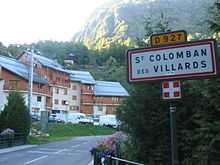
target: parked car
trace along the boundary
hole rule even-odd
[[[80,124],[93,124],[93,119],[90,117],[82,117],[78,120]]]
[[[67,119],[67,121],[68,123],[77,124],[79,123],[80,119],[84,118],[87,116],[83,113],[69,113]]]
[[[93,125],[95,126],[99,126],[99,117],[94,117],[93,120]]]
[[[32,122],[36,121],[40,121],[40,116],[38,115],[32,114],[31,116]]]
[[[48,122],[52,123],[56,123],[57,122],[55,116],[51,115],[48,117]]]
[[[116,119],[116,115],[109,115],[111,114],[107,115],[100,116],[99,120],[99,124],[102,126],[106,126],[116,128],[118,128],[120,122]]]
[[[58,123],[66,123],[67,121],[67,116],[68,118],[67,114],[60,113],[56,113],[55,119],[57,122]]]

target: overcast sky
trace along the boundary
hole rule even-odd
[[[86,21],[92,12],[99,6],[109,0],[0,0],[0,41],[5,45],[17,43],[25,43],[36,42],[40,40],[51,40],[66,41],[70,40],[73,36],[75,32],[79,31],[82,26]]]

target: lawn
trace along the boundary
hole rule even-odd
[[[28,141],[29,144],[41,144],[50,142],[55,141],[63,140],[72,138],[73,137],[82,136],[86,136],[105,135],[110,135],[114,133],[115,133],[116,130],[115,129],[98,126],[88,125],[77,125],[79,124],[71,125],[73,124],[50,123],[48,127],[48,130],[49,136],[29,136]],[[32,123],[32,128],[39,130],[40,129],[40,125],[36,123],[34,123],[33,125]]]

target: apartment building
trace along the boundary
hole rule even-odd
[[[69,91],[68,88],[70,88],[70,78],[69,73],[65,70],[64,70],[62,65],[58,64],[57,62],[42,56],[38,55],[34,53],[33,56],[34,62],[34,72],[42,76],[49,81],[48,82],[48,83],[51,89],[52,98],[51,103],[52,101],[51,113],[62,113],[66,114],[69,110],[69,103],[70,99],[68,91]],[[26,65],[30,65],[30,52],[26,51],[25,50],[22,54],[17,57],[20,62]]]
[[[69,71],[71,79],[71,83],[74,84],[76,84],[77,81],[77,96],[72,96],[75,97],[76,97],[77,102],[79,107],[79,111],[82,113],[89,114],[87,115],[92,115],[93,103],[94,90],[95,80],[91,74],[89,72],[85,71],[79,71],[71,70],[73,71]]]
[[[119,82],[100,81],[96,81],[90,73],[85,71],[68,71],[70,72],[71,82],[79,82],[78,87],[80,87],[80,91],[78,90],[79,95],[77,96],[80,96],[80,112],[89,115],[94,115],[96,116],[108,114],[115,114],[117,108],[125,97],[129,96],[128,92],[123,88]]]
[[[23,64],[15,59],[2,56],[0,56],[0,110],[3,110],[4,106],[7,102],[7,97],[10,91],[16,91],[20,92],[24,96],[26,104],[27,106],[28,102],[28,89],[29,91],[28,85],[29,67]],[[52,103],[50,102],[51,98],[51,92],[47,79],[46,79],[42,76],[36,73],[34,73],[33,78],[33,88],[32,109],[31,113],[34,114],[39,114],[41,110],[44,110],[51,107]]]
[[[118,82],[96,81],[90,73],[86,71],[68,70],[63,69],[63,66],[54,61],[45,57],[33,53],[34,65],[33,87],[32,106],[32,114],[40,114],[40,111],[47,110],[52,113],[57,113],[66,114],[74,112],[80,112],[89,115],[95,115],[95,116],[107,114],[113,114],[116,112],[116,108],[120,105],[123,99],[129,95],[127,91]],[[0,56],[0,110],[2,110],[7,100],[8,93],[13,90],[16,90],[20,92],[25,96],[26,105],[28,101],[28,75],[30,67],[30,52],[25,51],[15,59]]]
[[[116,112],[117,107],[120,105],[125,97],[129,96],[128,92],[125,90],[119,82],[101,81],[96,81],[94,88],[94,95],[93,110],[93,114],[97,116],[101,115],[110,114],[115,114]]]

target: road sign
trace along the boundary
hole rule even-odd
[[[182,41],[182,43],[187,41],[187,33],[185,31],[181,30],[182,31],[176,31],[164,33],[156,34],[151,35],[150,40],[152,46],[158,46],[172,44],[181,43]]]
[[[172,45],[164,47],[152,48],[146,48],[129,50],[127,54],[128,56],[128,80],[131,82],[144,81],[163,80],[170,79],[191,78],[198,77],[213,76],[217,75],[216,57],[215,48],[215,40],[209,39],[211,40],[203,40],[192,42],[183,43],[183,44]]]
[[[166,81],[162,83],[162,98],[165,100],[176,99],[180,99],[181,97],[181,92],[180,81]]]

